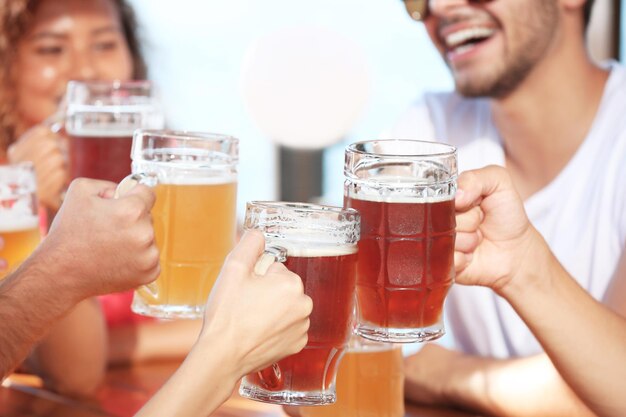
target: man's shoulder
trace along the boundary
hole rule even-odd
[[[489,100],[482,98],[465,98],[454,92],[430,92],[424,94],[415,101],[411,105],[396,122],[391,132],[396,136],[411,137],[415,136],[429,140],[455,141],[465,136],[463,132],[484,130],[491,122]]]
[[[414,102],[412,108],[416,108],[421,106],[427,108],[431,111],[446,112],[452,112],[460,110],[469,111],[483,111],[489,107],[489,100],[485,98],[474,98],[461,96],[461,95],[454,91],[449,91],[445,92],[426,92]]]

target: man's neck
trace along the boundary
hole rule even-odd
[[[504,143],[506,164],[513,177],[516,187],[524,199],[546,186],[567,164],[586,137],[591,127],[601,100],[608,73],[594,65],[586,55],[584,49],[572,49],[547,58],[540,62],[514,92],[505,98],[493,100],[492,110],[495,123]]]

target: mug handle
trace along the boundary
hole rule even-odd
[[[153,173],[148,174],[146,173],[134,173],[125,177],[117,186],[114,195],[114,199],[117,199],[127,193],[138,184],[146,185],[150,187],[155,187],[158,183],[158,177]]]
[[[158,178],[155,174],[139,173],[135,173],[127,176],[118,184],[115,190],[113,199],[117,199],[129,192],[133,188],[138,184],[146,185],[150,187],[155,187],[158,183]],[[137,288],[136,290],[147,294],[151,299],[158,299],[158,288],[154,280],[153,282],[149,283]]]
[[[266,274],[269,267],[275,262],[285,262],[287,258],[287,251],[284,247],[276,246],[268,246],[259,258],[254,267],[255,274],[262,276]],[[277,363],[275,363],[257,372],[257,375],[262,384],[269,389],[275,389],[282,385],[282,373]]]

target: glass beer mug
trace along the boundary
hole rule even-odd
[[[134,180],[155,187],[156,199],[152,212],[156,243],[160,251],[160,261],[161,273],[155,282],[138,288],[135,292],[131,308],[135,313],[162,318],[199,318],[203,316],[204,306],[227,255],[234,246],[236,233],[236,210],[238,139],[229,136],[209,133],[199,133],[151,130],[139,130],[134,133],[132,152],[132,174],[118,185],[118,191],[124,188],[126,183]]]
[[[357,244],[359,237],[359,215],[355,210],[299,203],[267,202],[250,202],[247,206],[245,230],[262,230],[266,239],[266,253],[276,253],[277,260],[283,262],[287,268],[301,277],[306,294],[312,298],[313,306],[308,334],[308,343],[301,352],[287,357],[270,367],[244,377],[239,392],[241,396],[261,401],[280,404],[303,405],[328,404],[336,401],[335,378],[339,361],[347,345],[352,326],[356,272]]]
[[[344,206],[356,209],[361,213],[361,238],[359,245],[357,296],[357,333],[368,339],[387,342],[419,342],[437,339],[444,334],[442,311],[445,298],[454,279],[455,208],[454,203],[457,173],[456,149],[446,144],[408,140],[377,140],[351,144],[345,151],[345,170]]]
[[[134,131],[139,128],[162,129],[164,121],[152,83],[148,81],[70,81],[66,87],[64,125],[69,141],[69,173],[71,179],[83,177],[119,182],[130,173],[131,167],[130,153]]]
[[[339,365],[337,377],[337,400],[335,404],[322,407],[302,407],[299,414],[303,417],[404,417],[404,376],[402,348],[396,344],[373,342],[353,334],[348,348]]]
[[[6,271],[0,271],[0,280],[13,270],[32,253],[39,243],[41,238],[40,233],[36,192],[36,183],[35,174],[31,163],[22,163],[13,165],[0,165],[0,235],[4,242],[4,247],[0,249],[0,257],[9,263]]]

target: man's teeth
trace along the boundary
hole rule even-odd
[[[459,54],[461,54],[468,51],[476,46],[475,44],[469,44],[465,45],[462,45],[458,47],[454,48],[454,53]]]
[[[482,40],[490,36],[494,33],[494,29],[479,27],[470,28],[457,31],[450,34],[445,37],[446,45],[450,48],[454,48],[467,42],[471,40],[475,40],[479,39]]]

